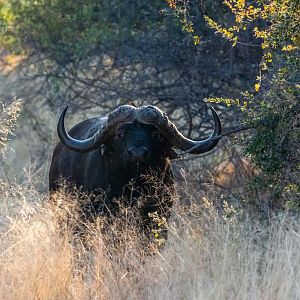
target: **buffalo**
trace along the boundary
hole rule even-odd
[[[100,194],[101,201],[95,199],[92,211],[99,213],[116,211],[118,207],[115,200],[120,199],[129,207],[138,206],[144,223],[148,224],[150,213],[157,213],[166,220],[169,218],[175,192],[173,176],[170,161],[177,157],[176,149],[193,154],[205,153],[213,149],[220,139],[222,131],[220,120],[215,110],[211,108],[215,124],[213,133],[206,139],[198,141],[184,137],[170,120],[167,115],[158,108],[150,105],[138,107],[131,105],[122,105],[105,116],[85,120],[74,127],[67,133],[65,129],[64,121],[68,106],[63,110],[58,121],[57,130],[60,141],[54,151],[51,164],[49,178],[49,185],[50,193],[58,190],[62,180],[91,195],[96,199]],[[141,195],[145,196],[142,204],[138,204],[138,200]]]

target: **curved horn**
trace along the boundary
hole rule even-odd
[[[63,110],[60,116],[57,126],[57,132],[60,139],[63,144],[68,148],[74,151],[82,153],[88,152],[93,150],[99,147],[103,143],[107,140],[107,138],[114,134],[116,128],[120,123],[133,121],[136,108],[130,105],[123,105],[116,109],[106,116],[99,119],[98,131],[92,136],[86,139],[82,140],[78,140],[70,136],[65,130],[64,121],[68,106]]]
[[[63,144],[68,148],[74,151],[82,153],[88,152],[93,150],[97,148],[99,145],[96,141],[95,136],[82,140],[78,140],[73,138],[66,132],[64,124],[64,120],[68,107],[68,105],[62,112],[59,118],[59,120],[57,126],[57,132],[60,139]]]
[[[222,130],[220,119],[214,108],[210,107],[213,116],[215,125],[213,133],[206,139],[204,140],[197,141],[186,138],[178,131],[176,127],[171,129],[172,135],[172,144],[179,149],[187,152],[193,154],[198,154],[207,152],[213,149],[218,143],[221,138]]]
[[[192,154],[198,154],[207,152],[211,150],[216,147],[218,143],[221,138],[222,131],[222,127],[220,119],[217,113],[213,107],[210,107],[214,119],[215,125],[214,130],[210,136],[206,139],[201,141],[195,141],[187,139],[185,143],[183,143],[183,146],[188,148],[188,152]],[[192,146],[191,148],[189,147]]]
[[[154,106],[146,106],[136,109],[135,115],[140,121],[150,123],[156,124],[160,129],[163,134],[171,144],[178,149],[185,151],[192,154],[198,154],[207,152],[213,149],[217,144],[221,138],[222,128],[220,120],[215,110],[211,108],[215,124],[214,130],[210,137],[204,140],[196,141],[198,140],[192,140],[185,137],[181,134],[173,123],[169,119],[165,113],[164,113],[158,108]]]
[[[212,113],[214,118],[215,126],[214,130],[210,137],[204,140],[196,141],[189,139],[183,136],[169,119],[166,114],[162,112],[159,108],[150,105],[137,108],[130,105],[123,105],[110,113],[105,117],[100,119],[98,131],[93,136],[83,140],[78,140],[71,137],[66,131],[64,125],[64,119],[68,107],[65,108],[61,114],[58,122],[57,129],[58,134],[61,141],[65,146],[74,151],[83,153],[91,151],[99,147],[109,137],[114,134],[117,126],[121,123],[137,120],[141,122],[150,123],[157,125],[165,137],[167,138],[171,145],[183,151],[194,154],[204,153],[213,149],[219,141],[221,137],[222,129],[220,120],[215,110],[211,108]]]

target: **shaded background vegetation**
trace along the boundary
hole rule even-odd
[[[251,1],[233,0],[223,1],[141,1],[0,0],[0,47],[1,55],[0,90],[0,236],[0,298],[11,299],[90,299],[175,299],[179,298],[196,299],[296,299],[300,297],[298,285],[300,275],[299,236],[300,167],[299,64],[299,0]],[[78,199],[84,195],[56,194],[57,202],[64,205],[52,207],[48,200],[47,177],[51,154],[57,139],[55,131],[57,117],[67,103],[72,107],[72,114],[68,115],[68,127],[85,118],[105,113],[129,100],[139,104],[153,103],[163,109],[185,134],[196,138],[207,136],[212,126],[205,102],[216,107],[221,117],[225,132],[237,132],[224,136],[217,150],[204,156],[184,156],[173,163],[178,191],[169,225],[169,239],[160,251],[154,247],[151,257],[141,242],[145,237],[135,230],[136,217],[134,211],[125,209],[105,230],[101,218],[93,224],[79,222],[86,228],[85,245],[73,234],[72,227],[78,225]],[[62,217],[66,228],[61,231]]]
[[[1,98],[5,100],[15,96],[22,97],[24,106],[15,142],[15,153],[1,164],[6,177],[11,180],[25,180],[20,170],[25,166],[28,173],[46,183],[48,167],[52,149],[56,141],[55,124],[58,114],[67,103],[71,106],[68,124],[73,124],[84,118],[105,113],[119,105],[132,101],[138,104],[152,103],[163,109],[185,134],[194,138],[204,138],[209,132],[212,126],[206,103],[208,98],[219,111],[225,132],[242,123],[257,128],[239,136],[224,138],[219,148],[211,156],[186,157],[174,163],[179,177],[181,166],[198,176],[204,168],[216,169],[221,161],[229,171],[241,169],[237,178],[257,174],[243,193],[244,201],[253,203],[266,213],[273,207],[280,207],[288,202],[290,207],[297,207],[299,198],[299,55],[297,47],[299,43],[298,1],[258,1],[253,4],[242,1],[227,1],[235,10],[219,1],[71,1],[11,1],[0,1],[1,12],[2,74]],[[251,162],[243,160],[245,153],[251,158]],[[265,14],[252,12],[256,9],[265,10]],[[293,47],[288,51],[282,51],[283,47]],[[235,199],[231,192],[227,197]],[[216,21],[217,26],[206,18]],[[264,5],[272,5],[267,10]]]

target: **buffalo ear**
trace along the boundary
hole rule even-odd
[[[171,146],[165,137],[161,136],[160,135],[160,140],[161,148],[165,150],[163,150],[165,156],[169,158],[170,160],[175,159],[179,157],[177,153]]]

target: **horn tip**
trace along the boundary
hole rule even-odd
[[[211,105],[210,108],[212,112],[212,113],[216,113],[216,111]]]
[[[64,117],[65,116],[67,111],[69,107],[69,105],[67,105],[63,110],[61,114],[61,117]]]

